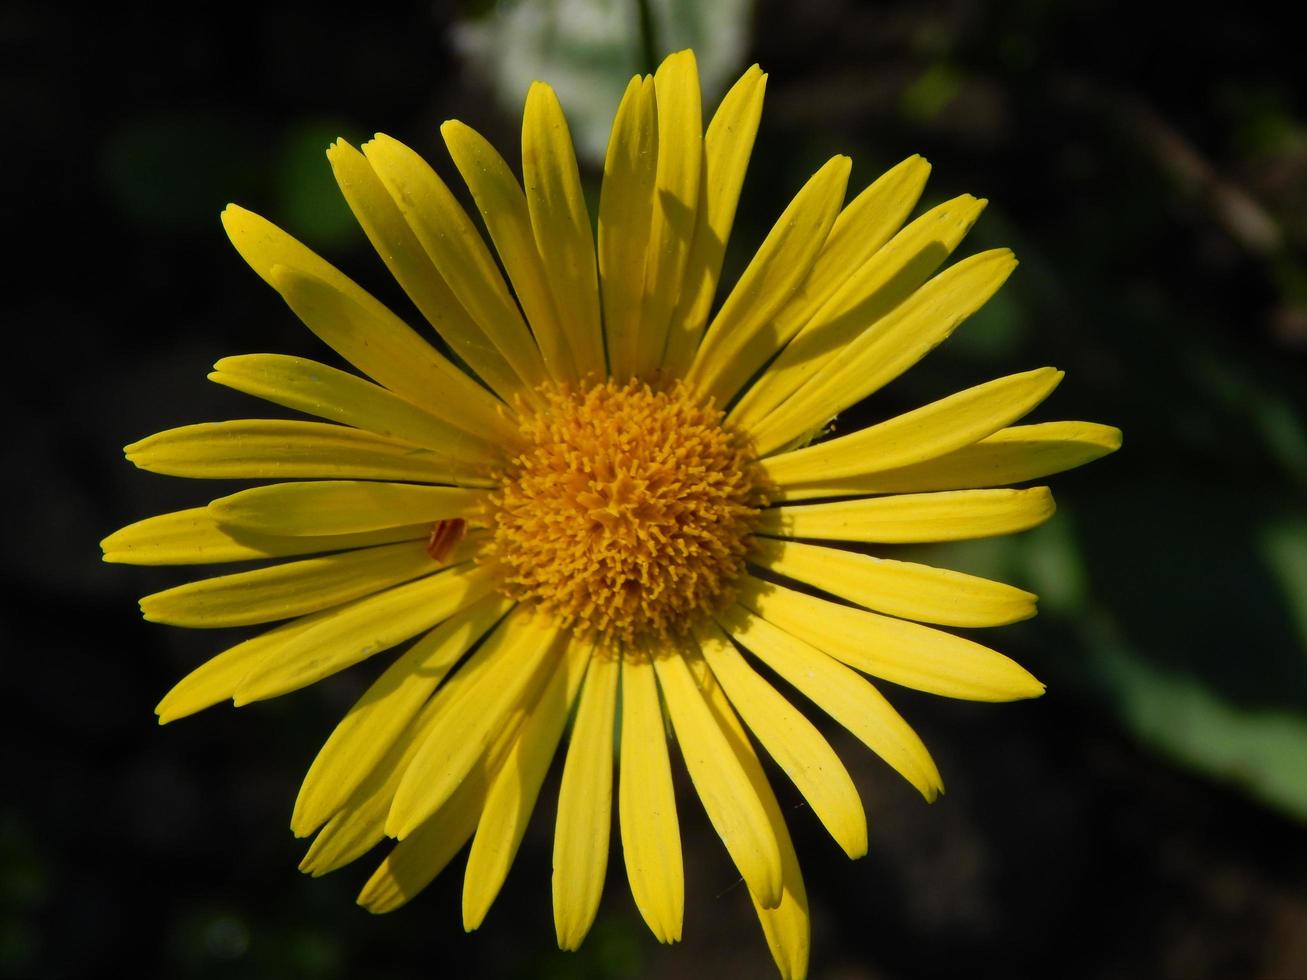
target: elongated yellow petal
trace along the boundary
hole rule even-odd
[[[636,336],[633,375],[649,379],[662,362],[670,318],[680,296],[686,261],[693,245],[704,153],[702,121],[702,102],[696,61],[693,52],[686,50],[669,55],[656,70],[654,81],[658,137],[656,170],[644,282],[640,328]]]
[[[840,212],[808,276],[793,299],[777,315],[777,329],[782,336],[793,337],[812,317],[899,229],[920,198],[931,168],[924,158],[914,155],[888,171],[867,187]]]
[[[325,423],[259,419],[195,424],[159,432],[124,448],[127,458],[141,469],[168,475],[212,479],[285,479],[339,478],[448,483],[471,482],[443,457],[416,446],[347,427]]]
[[[556,381],[575,381],[578,376],[564,327],[555,308],[545,267],[537,248],[525,193],[506,162],[487,140],[462,122],[450,120],[441,125],[441,133],[483,219],[539,346],[548,373]]]
[[[622,702],[619,794],[620,829],[624,861],[633,896],[642,917],[660,943],[672,943],[681,939],[684,908],[684,873],[680,834],[663,716],[652,662],[642,654],[627,650],[622,669]]]
[[[508,611],[511,601],[493,594],[460,611],[417,641],[406,653],[395,661],[368,689],[344,717],[318,753],[305,778],[295,804],[290,827],[299,837],[309,834],[343,806],[413,720],[420,708],[460,658]]]
[[[235,692],[249,673],[321,623],[330,612],[310,615],[279,626],[234,646],[211,658],[176,684],[154,708],[161,725],[192,714],[234,696]]]
[[[453,679],[457,680],[470,667],[476,667],[438,713],[400,783],[387,822],[387,833],[402,839],[414,831],[450,797],[461,780],[469,773],[511,715],[533,702],[561,656],[557,628],[535,620],[529,612],[519,607],[490,635],[474,657]]]
[[[1004,625],[1032,617],[1036,612],[1037,596],[1011,586],[972,575],[916,563],[879,558],[844,550],[776,539],[756,538],[749,559],[769,571],[797,580],[880,612],[917,621],[960,627],[983,627]]]
[[[758,453],[765,455],[821,429],[834,416],[900,375],[946,338],[998,290],[1017,263],[1009,250],[998,249],[968,257],[952,266],[919,289],[850,344],[806,381],[796,392],[759,423],[743,426],[754,437]]]
[[[597,911],[606,873],[611,818],[614,724],[620,661],[616,656],[601,653],[592,657],[584,684],[562,776],[554,840],[552,886],[554,916],[558,945],[563,950],[577,950],[591,927]]]
[[[295,313],[320,336],[334,338],[334,346],[349,351],[348,359],[370,376],[415,403],[450,421],[461,418],[465,427],[473,423],[478,431],[491,431],[502,404],[464,372],[447,361],[385,309],[368,310],[330,284],[301,271],[278,265],[271,271],[272,282]],[[515,390],[497,378],[486,380],[502,397],[508,398]],[[392,363],[407,360],[404,371],[393,369]],[[458,405],[457,415],[449,406]],[[469,351],[455,348],[463,356]],[[395,342],[402,337],[406,343]]]
[[[299,865],[299,870],[316,878],[334,871],[358,859],[384,840],[384,824],[385,808],[379,802],[365,808],[341,810],[331,817],[315,836]]]
[[[192,582],[144,597],[139,603],[147,621],[202,628],[259,624],[286,619],[339,605],[440,569],[441,565],[428,554],[425,541],[413,541],[328,555]]]
[[[450,797],[435,814],[397,845],[360,894],[359,901],[375,913],[391,911],[406,903],[432,880],[471,836],[483,814],[491,782],[511,748],[520,742],[521,717],[515,717],[492,739],[488,749],[453,791]],[[428,717],[433,724],[437,713],[431,712]]]
[[[200,507],[147,518],[116,531],[101,542],[104,561],[140,565],[175,565],[224,563],[335,551],[426,538],[431,530],[429,525],[408,525],[354,534],[326,535],[313,538],[272,536],[219,526],[206,507]]]
[[[790,301],[807,276],[829,232],[842,204],[851,165],[849,157],[835,156],[809,180],[779,218],[708,329],[687,377],[699,390],[724,406],[755,371],[790,338],[777,334],[774,316]]]
[[[415,151],[389,136],[378,134],[362,150],[437,269],[478,328],[447,339],[455,352],[500,395],[509,396],[542,383],[546,375],[539,351],[481,235],[441,179]]]
[[[704,135],[702,175],[700,179],[694,240],[686,260],[678,302],[671,319],[663,364],[664,376],[679,377],[688,369],[699,343],[711,306],[760,118],[767,77],[756,64],[741,77],[723,99]]]
[[[798,862],[782,812],[759,761],[719,684],[700,658],[696,664],[696,676],[711,716],[722,733],[737,763],[747,777],[749,787],[761,804],[770,832],[775,839],[781,860],[781,890],[779,903],[770,905],[750,888],[750,896],[770,950],[783,980],[800,980],[807,975],[810,935],[807,898]]]
[[[365,481],[317,481],[276,484],[254,488],[212,501],[208,512],[222,524],[261,533],[288,536],[317,536],[369,531],[399,525],[429,523],[439,520],[472,516],[484,504],[486,493],[461,488]]]
[[[496,400],[446,359],[372,296],[300,243],[262,217],[231,204],[222,213],[222,221],[231,241],[257,274],[279,291],[309,328],[341,356],[386,387],[438,415],[451,394],[466,400],[470,417],[494,416]]]
[[[300,688],[394,646],[443,621],[459,609],[476,601],[494,588],[490,574],[470,563],[463,564],[359,600],[335,610],[313,629],[292,641],[253,670],[238,687],[235,698],[237,705],[281,695]]]
[[[564,652],[562,663],[549,679],[538,701],[528,709],[522,727],[492,782],[474,838],[465,871],[462,908],[464,928],[469,931],[479,928],[500,890],[516,854],[590,660],[591,644],[573,639]]]
[[[532,83],[525,102],[522,135],[522,162],[527,203],[536,244],[552,289],[555,308],[565,315],[564,324],[576,366],[582,377],[591,373],[603,375],[605,364],[599,304],[594,240],[569,129],[561,106],[551,87],[539,81]]]
[[[827,741],[801,713],[749,666],[717,624],[706,623],[698,630],[698,639],[706,661],[734,707],[752,732],[794,783],[835,840],[850,858],[862,857],[867,851],[867,822],[854,782]]]
[[[337,811],[316,834],[299,865],[299,870],[316,878],[337,870],[362,856],[385,840],[384,830],[385,804],[381,794],[375,792],[367,796],[361,796],[358,802]]]
[[[765,809],[720,724],[709,709],[682,654],[673,652],[655,657],[655,668],[687,769],[710,820],[751,891],[765,908],[776,908],[783,898],[783,868],[776,836]]]
[[[1094,423],[1065,421],[1003,428],[982,440],[939,457],[903,467],[840,478],[819,477],[789,485],[772,495],[774,499],[794,500],[868,493],[888,493],[990,487],[1036,479],[1077,467],[1118,450],[1122,440],[1120,429]]]
[[[779,487],[820,479],[827,480],[909,465],[938,457],[984,438],[1030,411],[1050,394],[1064,374],[1049,367],[1001,378],[966,390],[855,433],[766,459],[762,464],[766,478]]]
[[[328,822],[318,833],[300,865],[300,869],[316,877],[341,867],[360,856],[385,839],[385,823],[388,811],[403,773],[414,756],[438,711],[448,688],[448,683],[424,704],[374,765],[361,773],[356,785]]]
[[[937,206],[918,218],[849,274],[805,319],[795,303],[781,316],[790,337],[795,326],[801,327],[792,341],[767,368],[731,412],[732,421],[744,427],[752,426],[794,393],[808,379],[847,355],[846,347],[863,334],[878,330],[877,322],[893,310],[931,276],[962,241],[987,204],[967,194]],[[792,314],[794,323],[784,320]]]
[[[439,874],[471,836],[485,799],[489,776],[496,764],[493,750],[467,775],[444,806],[408,838],[391,851],[361,891],[357,901],[374,913],[390,912],[407,903]],[[388,752],[384,761],[370,774],[320,832],[299,867],[316,876],[335,870],[365,853],[383,839],[385,817],[401,774],[412,757],[414,748],[434,716],[430,701],[412,727]],[[516,728],[508,729],[496,740],[496,748],[516,735]]]
[[[1052,495],[1046,486],[1027,489],[966,490],[907,494],[806,505],[778,506],[761,511],[756,533],[783,537],[899,544],[964,540],[1015,533],[1037,526],[1053,515],[1055,507]]]
[[[925,626],[820,599],[746,576],[741,588],[740,603],[773,624],[860,671],[911,688],[943,696],[980,701],[1006,701],[1040,696],[1045,687],[1014,661],[977,643]]]
[[[600,201],[598,243],[598,263],[608,355],[612,376],[623,381],[636,374],[638,339],[643,318],[644,285],[658,158],[658,121],[653,78],[634,77],[628,85],[615,117],[605,162]]]
[[[460,350],[460,341],[480,336],[480,330],[447,284],[363,153],[339,139],[327,153],[338,184],[351,209],[373,245],[393,275],[423,315],[452,349]],[[477,351],[477,363],[493,365],[488,372],[495,377],[511,376],[511,370],[498,351],[484,346]]]
[[[392,911],[407,903],[436,877],[462,848],[475,830],[486,793],[486,775],[479,769],[468,774],[441,809],[392,849],[362,889],[356,901],[374,915]]]
[[[943,790],[942,780],[934,762],[922,741],[907,723],[866,679],[820,650],[736,605],[719,619],[720,623],[740,643],[866,745],[906,779],[930,802]]]
[[[236,355],[218,360],[208,377],[211,381],[285,407],[417,445],[465,464],[488,467],[500,459],[500,452],[484,440],[491,438],[511,445],[516,432],[506,418],[495,412],[490,428],[471,433],[464,427],[479,424],[475,413],[452,421],[437,417],[381,387],[363,379],[312,360],[277,354]],[[445,415],[458,415],[457,411],[447,408]]]

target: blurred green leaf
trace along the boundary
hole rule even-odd
[[[1292,617],[1296,623],[1299,638],[1303,651],[1307,652],[1307,520],[1299,519],[1270,525],[1264,531],[1262,539],[1267,561],[1279,581],[1283,597]]]
[[[280,145],[275,168],[280,214],[288,226],[296,229],[296,233],[320,247],[327,247],[354,237],[357,227],[350,211],[334,181],[325,157],[326,148],[347,130],[342,123],[326,120],[301,122],[287,132]]]
[[[1229,782],[1303,820],[1307,818],[1307,656],[1307,523],[1294,516],[1296,502],[1283,496],[1208,485],[1199,493],[1185,492],[1185,474],[1176,471],[1168,481],[1132,479],[1063,510],[1057,519],[1078,531],[1075,547],[1086,569],[1086,595],[1075,609],[1048,609],[1078,634],[1088,656],[1063,668],[1083,674],[1087,690],[1099,692],[1129,730],[1159,750],[1204,773]]]
[[[593,164],[603,161],[611,122],[622,93],[632,75],[654,69],[645,61],[638,0],[548,0],[500,4],[491,15],[456,26],[455,41],[474,68],[487,78],[506,113],[518,115],[530,82],[543,79],[554,87],[565,109],[579,157]],[[747,45],[753,0],[716,0],[712,4],[693,0],[647,0],[656,57],[685,48],[695,49],[706,105],[711,107],[742,69],[741,61]]]
[[[903,90],[900,100],[900,107],[905,117],[914,122],[925,123],[934,119],[947,108],[961,92],[964,81],[963,75],[955,68],[947,64],[941,63],[929,67]]]
[[[1103,629],[1095,642],[1095,658],[1101,678],[1109,684],[1119,716],[1136,735],[1186,765],[1236,785],[1248,793],[1301,819],[1307,819],[1307,714],[1274,709],[1252,709],[1232,703],[1191,675],[1159,669]]]
[[[101,180],[118,211],[136,227],[172,233],[186,232],[212,234],[220,209],[249,190],[252,174],[258,172],[250,146],[242,139],[242,129],[229,121],[211,116],[177,113],[142,117],[124,122],[106,139],[99,161]]]
[[[1263,443],[1268,454],[1301,484],[1307,485],[1307,427],[1289,397],[1277,391],[1276,376],[1257,375],[1249,366],[1220,357],[1215,351],[1198,351],[1189,354],[1189,369],[1197,383],[1204,392],[1223,405],[1231,415],[1246,417],[1252,430]]]

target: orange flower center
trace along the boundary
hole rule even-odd
[[[727,601],[744,564],[747,538],[763,503],[745,438],[722,423],[722,412],[694,401],[681,383],[666,393],[634,380],[622,386],[610,381],[581,391],[546,385],[542,410],[523,413],[520,430],[526,447],[506,468],[482,520],[492,531],[481,560],[495,569],[504,593],[552,612],[563,624],[610,642],[666,641],[686,632],[702,616],[716,611]]]

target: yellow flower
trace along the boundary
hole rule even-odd
[[[934,627],[997,626],[1034,615],[1035,596],[1004,584],[842,547],[954,540],[1023,531],[1053,514],[1048,489],[995,489],[1081,465],[1120,446],[1118,430],[1081,421],[1012,425],[1050,394],[1062,374],[1048,367],[994,380],[845,436],[819,438],[832,418],[910,368],[995,293],[1017,263],[1005,248],[978,253],[937,273],[986,203],[964,194],[903,225],[919,199],[930,166],[911,156],[843,205],[851,161],[835,156],[798,193],[711,318],[723,256],[760,116],[766,77],[755,65],[728,93],[704,132],[695,57],[682,51],[627,87],[611,131],[595,240],[564,115],[550,87],[536,82],[527,96],[522,140],[524,186],[482,136],[452,120],[441,131],[509,278],[444,183],[412,150],[383,135],[357,149],[338,141],[327,153],[344,197],[395,278],[443,341],[438,349],[328,263],[262,218],[233,205],[222,216],[234,246],[320,339],[371,380],[302,358],[262,353],[221,359],[211,380],[326,421],[235,420],[173,428],[127,447],[127,458],[146,470],[185,477],[285,480],[133,524],[104,540],[105,560],[143,564],[198,564],[297,558],[178,586],[141,600],[147,620],[195,628],[283,622],[204,663],[166,695],[156,710],[165,723],[229,698],[239,705],[287,693],[412,640],[328,738],[298,794],[291,829],[315,837],[301,868],[319,876],[396,837],[358,901],[376,913],[403,905],[471,841],[463,889],[464,926],[479,927],[502,885],[570,717],[553,849],[553,903],[559,945],[576,949],[595,918],[608,857],[614,778],[623,857],[637,909],[661,942],[680,939],[684,905],[682,860],[668,739],[673,735],[700,801],[743,878],[782,976],[806,973],[809,932],[805,894],[793,847],[754,745],[770,754],[850,858],[866,852],[866,818],[853,782],[818,729],[756,669],[763,664],[852,732],[931,801],[943,786],[924,744],[865,676],[949,697],[997,701],[1039,696],[1044,686],[1006,656]]]

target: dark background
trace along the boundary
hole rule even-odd
[[[1050,525],[1013,539],[920,551],[930,560],[1004,577],[1044,596],[1040,619],[986,635],[1051,685],[1040,702],[980,706],[890,692],[936,753],[949,793],[929,809],[851,737],[829,732],[861,788],[871,824],[871,855],[849,864],[782,778],[773,781],[789,816],[813,905],[813,977],[890,978],[968,973],[1084,977],[1307,977],[1307,370],[1307,123],[1300,34],[1254,3],[1197,9],[1135,3],[735,3],[695,46],[736,73],[758,60],[772,77],[728,268],[738,269],[799,184],[833,152],[854,156],[853,190],[913,151],[935,163],[926,204],[969,190],[994,202],[959,255],[1005,243],[1024,263],[1002,293],[935,355],[841,423],[852,427],[999,375],[1053,363],[1069,375],[1038,419],[1085,418],[1122,426],[1127,445],[1116,457],[1052,480],[1061,511]],[[462,975],[519,977],[772,976],[773,970],[744,891],[688,788],[680,786],[689,884],[683,945],[659,948],[634,913],[616,850],[598,923],[579,954],[555,951],[548,890],[555,772],[505,889],[480,933],[464,936],[458,915],[461,861],[404,910],[375,919],[352,904],[371,859],[314,882],[294,870],[303,848],[285,828],[302,772],[369,675],[366,667],[284,699],[156,727],[152,705],[186,671],[233,640],[141,623],[134,598],[185,579],[185,571],[100,565],[96,541],[119,526],[226,490],[133,471],[118,447],[173,424],[263,413],[255,404],[202,379],[218,356],[257,351],[323,353],[225,242],[217,212],[234,199],[282,224],[390,301],[397,294],[336,196],[322,151],[337,134],[357,143],[379,129],[408,142],[450,174],[436,126],[450,116],[471,122],[514,160],[521,91],[501,92],[495,79],[523,53],[487,4],[396,4],[339,16],[307,4],[70,14],[54,5],[9,2],[0,13],[0,103],[5,117],[5,486],[3,660],[5,782],[0,804],[0,976],[343,977]],[[655,3],[660,36],[605,46],[576,38],[590,3],[540,3],[532,41],[565,69],[619,80],[644,50],[695,39],[693,3]],[[490,47],[456,43],[458,21],[477,21]]]

